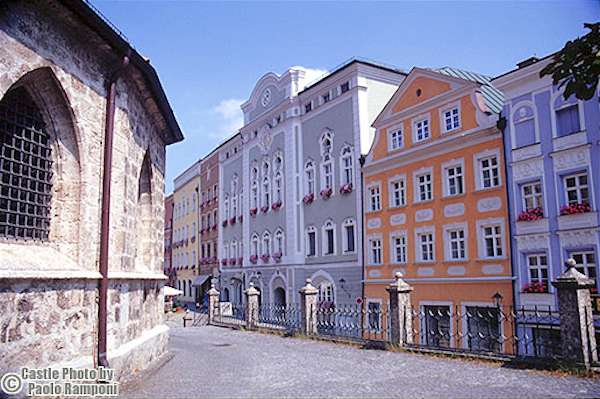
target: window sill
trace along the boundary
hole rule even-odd
[[[413,201],[413,205],[418,205],[429,204],[434,202],[434,198],[431,199],[422,201]]]
[[[503,185],[501,183],[500,185],[492,187],[484,188],[476,188],[478,189],[474,190],[474,193],[483,193],[490,192],[492,191],[501,189]]]
[[[449,201],[461,199],[466,197],[468,195],[465,193],[461,193],[463,194],[451,195],[446,195],[441,198],[442,201]]]
[[[430,266],[436,264],[436,261],[434,260],[430,261],[421,261],[413,262],[413,265],[417,266],[422,265]]]
[[[480,262],[489,262],[500,261],[504,261],[508,260],[508,258],[507,256],[503,256],[501,257],[495,257],[483,258],[479,258],[475,259],[475,261]]]

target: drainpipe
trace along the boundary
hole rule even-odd
[[[366,158],[362,154],[359,159],[360,167],[360,180],[361,188],[360,209],[361,213],[362,225],[360,241],[362,257],[361,262],[361,283],[361,293],[362,303],[361,305],[364,309],[365,303],[365,254],[364,249],[365,229],[365,224],[366,220],[364,212],[364,175],[363,170]]]
[[[97,365],[109,368],[107,354],[107,313],[108,291],[108,267],[109,245],[110,209],[111,174],[114,128],[115,101],[116,93],[116,84],[119,77],[129,64],[130,49],[128,52],[123,58],[120,66],[112,73],[107,81],[106,117],[105,122],[104,152],[102,186],[102,197],[101,220],[99,268],[101,276],[99,283],[98,336]]]

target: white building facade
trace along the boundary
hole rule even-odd
[[[305,69],[298,67],[290,68],[280,76],[269,72],[258,81],[248,100],[242,106],[245,124],[233,138],[221,146],[219,167],[220,187],[219,212],[221,216],[219,228],[220,287],[224,298],[236,304],[243,303],[243,293],[251,281],[261,292],[261,302],[280,305],[299,303],[299,290],[309,277],[319,289],[319,302],[326,305],[355,304],[362,296],[362,226],[360,157],[369,150],[374,134],[371,124],[379,111],[387,102],[406,75],[399,70],[359,60],[351,60],[308,87]]]

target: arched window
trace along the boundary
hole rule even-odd
[[[324,280],[317,284],[318,292],[318,302],[320,306],[325,307],[333,305],[335,301],[334,290],[332,283],[326,280]]]
[[[237,257],[237,253],[238,247],[237,241],[234,239],[231,244],[229,258],[234,261]]]
[[[283,229],[278,229],[275,234],[274,239],[274,254],[279,254],[281,257],[284,253],[284,234],[282,230]]]
[[[334,255],[336,252],[335,224],[331,220],[327,220],[323,226],[323,255]]]
[[[283,201],[283,180],[281,172],[277,172],[274,179],[274,199],[275,203],[277,203],[281,204]]]
[[[275,157],[273,163],[274,167],[274,171],[277,172],[282,170],[283,162],[283,158],[281,154],[281,153],[278,152]]]
[[[331,154],[326,154],[323,158],[321,165],[321,190],[329,190],[329,189],[333,190],[334,182],[334,169]]]
[[[48,240],[50,225],[50,211],[52,191],[52,151],[50,138],[40,111],[24,87],[8,91],[0,103],[0,236],[16,239],[31,239],[44,241]]]
[[[307,195],[314,194],[315,190],[315,169],[313,161],[308,161],[305,165],[305,195]]]
[[[263,235],[262,240],[262,255],[265,256],[269,256],[271,253],[271,237],[269,232],[265,232]]]
[[[340,160],[341,180],[341,186],[348,185],[353,188],[354,183],[353,152],[351,146],[347,145],[342,148]]]
[[[257,209],[258,207],[258,184],[257,180],[252,182],[251,191],[251,200],[250,198],[251,203],[250,205],[251,209]]]
[[[315,227],[313,226],[309,226],[306,230],[306,256],[309,257],[316,256],[317,254],[317,231]]]
[[[229,219],[229,196],[230,195],[226,194],[224,196],[224,201],[223,205],[224,211],[224,217],[223,215],[224,221],[228,221]]]
[[[192,288],[193,290],[192,282],[191,280],[188,280],[188,294],[191,298],[193,295]]]
[[[258,256],[259,252],[259,238],[258,234],[254,233],[252,236],[251,241],[251,248],[250,255],[253,256]]]
[[[333,141],[333,133],[331,130],[327,129],[322,133],[320,140],[321,151],[321,155],[324,156],[332,153]]]
[[[265,207],[269,207],[270,205],[271,199],[270,194],[271,196],[270,189],[270,181],[269,177],[265,176],[263,179],[262,190],[263,199],[262,200],[262,206]]]
[[[223,245],[222,256],[221,255],[222,261],[228,259],[229,255],[229,245],[226,241]]]

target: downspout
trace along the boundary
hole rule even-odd
[[[99,282],[98,327],[98,339],[97,362],[98,366],[109,367],[107,355],[107,312],[108,290],[108,267],[109,245],[110,209],[111,171],[112,161],[114,126],[116,87],[117,80],[129,64],[129,58],[132,50],[128,50],[128,54],[124,56],[120,65],[109,77],[106,84],[107,90],[104,147],[103,173],[102,178],[102,197],[100,242],[99,271],[101,275]]]
[[[360,167],[360,178],[361,190],[360,207],[362,223],[360,242],[361,248],[362,259],[361,260],[361,290],[362,306],[365,307],[365,254],[364,250],[365,230],[366,230],[365,225],[366,220],[364,210],[364,200],[365,196],[364,191],[364,177],[363,170],[366,158],[362,154],[359,159]]]

